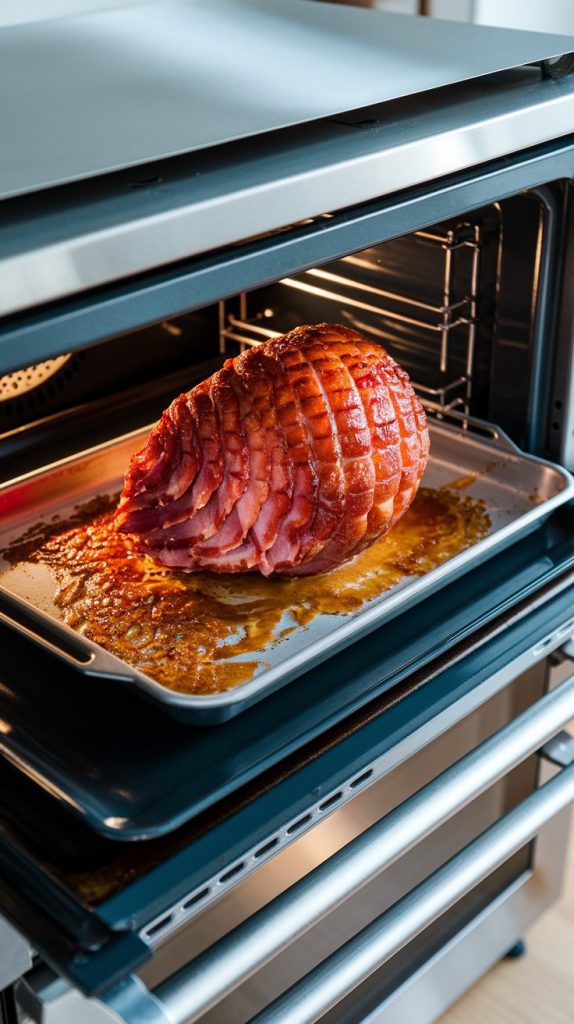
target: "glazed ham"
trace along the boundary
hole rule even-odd
[[[224,573],[258,571],[264,574],[304,575],[327,571],[353,557],[392,527],[412,503],[428,459],[429,439],[425,415],[405,371],[379,346],[347,327],[322,324],[302,327],[229,360],[213,376],[174,400],[130,463],[118,511],[119,530],[137,535],[141,547],[163,565],[179,570]]]

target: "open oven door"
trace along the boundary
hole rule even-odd
[[[362,936],[344,935],[346,971],[335,949],[311,977],[323,1017],[336,1001],[333,1020],[345,1020],[345,996],[352,991],[367,1016],[381,999],[402,1009],[414,988],[402,983],[400,949],[424,935],[416,957],[421,986],[431,960],[448,965],[464,952],[464,935],[494,920],[497,939],[483,955],[492,962],[518,938],[529,920],[557,895],[560,842],[548,857],[552,837],[564,831],[562,812],[574,797],[572,770],[567,767],[541,788],[537,752],[574,716],[574,682],[568,680],[548,694],[547,658],[574,633],[571,600],[574,537],[568,509],[494,560],[448,588],[418,611],[416,639],[409,623],[390,623],[336,657],[216,731],[195,730],[152,717],[158,752],[163,728],[185,732],[189,759],[190,740],[212,742],[211,765],[227,756],[237,772],[236,792],[221,799],[214,784],[212,807],[163,838],[128,844],[96,839],[61,793],[29,763],[27,786],[20,771],[12,791],[14,804],[30,809],[2,834],[2,908],[51,967],[73,984],[46,985],[46,974],[31,974],[19,993],[33,1017],[43,1000],[54,1000],[53,1014],[71,999],[77,1013],[78,989],[98,998],[124,1020],[193,1020],[234,989],[256,969],[289,947],[297,951],[296,939],[342,901],[370,878],[390,879],[368,906],[375,915]],[[266,892],[276,899],[253,917],[245,899],[233,911],[239,926],[212,951],[158,982],[165,948],[168,974],[195,949],[190,935],[219,936],[201,930],[201,921],[219,910],[233,922],[226,909],[244,884],[256,893],[264,871],[332,826],[339,836],[303,857],[292,889]],[[77,679],[46,652],[22,644],[20,638],[3,629],[3,639],[19,657],[19,694],[5,703],[17,733],[24,725],[17,703],[38,692],[34,677],[59,696],[63,732],[70,733],[70,717],[80,723]],[[241,774],[241,752],[254,734],[283,738],[282,756],[268,752],[268,768],[256,775]],[[116,783],[129,778],[130,741],[119,747],[130,725],[119,700],[117,721],[106,719]],[[310,1020],[307,982],[297,978],[294,991],[262,1020]],[[415,861],[422,876],[402,874],[408,851],[438,836],[435,852]],[[38,822],[51,808],[52,818],[38,847]],[[46,833],[65,829],[65,842],[46,844]],[[336,820],[348,810],[355,825],[338,831]],[[177,947],[181,928],[191,921],[195,928]],[[142,971],[153,991],[127,976]],[[187,794],[193,805],[194,778],[188,767]],[[63,751],[73,773],[78,750]],[[489,916],[500,906],[506,925]],[[284,889],[293,869],[279,871]],[[30,684],[22,689],[23,664]],[[143,743],[147,734],[142,703]]]
[[[574,800],[574,741],[556,734],[574,715],[573,663],[564,661],[550,691],[543,653],[553,649],[557,636],[522,652],[497,673],[494,660],[487,678],[461,693],[448,669],[424,686],[445,701],[434,700],[434,718],[423,723],[416,713],[413,693],[357,729],[342,745],[354,744],[365,768],[324,799],[306,804],[307,814],[267,839],[268,855],[260,843],[244,852],[236,882],[222,887],[218,902],[200,916],[191,914],[195,893],[180,901],[143,931],[151,945],[158,944],[156,959],[145,969],[100,992],[98,1001],[89,1000],[44,967],[37,967],[18,985],[18,999],[34,1021],[105,1020],[158,1024],[286,1021],[307,1024],[317,1021],[393,1024],[407,1018],[431,1022],[489,966],[509,950],[532,921],[558,894],[570,805]],[[412,730],[401,740],[399,727],[381,754],[381,727],[405,721],[410,705]],[[336,753],[332,748],[319,755],[312,768]],[[457,667],[472,674],[470,654]],[[194,929],[185,931],[185,918],[194,918]],[[563,626],[565,636],[574,631],[572,620]],[[217,886],[216,878],[207,881],[203,889]],[[436,776],[437,763],[450,765]],[[162,929],[172,936],[161,942]]]

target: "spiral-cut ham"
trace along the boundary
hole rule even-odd
[[[297,575],[325,572],[346,561],[384,534],[404,514],[415,496],[428,459],[429,439],[425,415],[405,371],[379,346],[347,327],[322,324],[300,328],[230,359],[210,378],[173,401],[129,465],[118,511],[119,530],[137,535],[142,549],[164,565],[180,570],[231,573],[253,571]]]

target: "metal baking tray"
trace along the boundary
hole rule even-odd
[[[12,567],[4,558],[0,562],[0,591],[4,610],[0,612],[1,620],[88,675],[115,679],[129,686],[180,720],[210,725],[225,721],[369,632],[408,609],[443,586],[535,528],[560,505],[574,498],[574,479],[565,469],[522,452],[499,429],[473,421],[472,431],[467,420],[461,427],[431,420],[431,456],[424,478],[425,487],[438,488],[448,486],[463,478],[468,482],[464,493],[485,503],[491,522],[490,532],[481,540],[421,577],[406,577],[401,582],[365,604],[361,610],[345,615],[318,615],[306,628],[297,628],[264,650],[252,679],[234,688],[214,695],[189,695],[167,688],[80,635],[60,621],[54,601],[56,586],[50,571],[45,565],[23,563]],[[118,493],[130,455],[141,446],[147,430],[138,430],[0,486],[0,550],[5,550],[31,527],[56,515],[65,520],[77,506],[97,496]],[[488,437],[475,432],[486,429]]]

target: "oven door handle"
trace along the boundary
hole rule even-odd
[[[574,802],[574,764],[564,769],[477,838],[432,875],[381,915],[251,1020],[249,1024],[313,1024],[353,991],[379,968],[532,839],[554,817]],[[187,1024],[187,1017],[169,1015],[174,1024]]]
[[[160,985],[154,994],[167,1008],[170,1021],[192,1023],[244,981],[378,874],[419,843],[528,756],[537,751],[574,717],[574,680],[572,676],[429,783],[415,794],[261,909]]]

